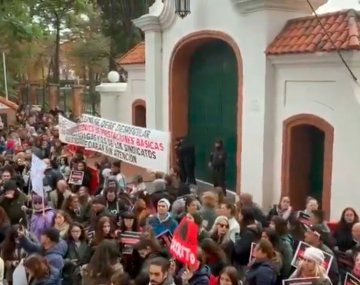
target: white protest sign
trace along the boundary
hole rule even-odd
[[[58,125],[59,131],[59,139],[64,143],[72,144],[75,145],[82,146],[82,142],[80,142],[78,136],[77,138],[76,133],[78,130],[78,124],[66,118],[60,114],[59,115]]]
[[[20,285],[26,285],[28,284],[27,279],[25,267],[23,265],[22,260],[15,269],[13,273],[13,284]]]
[[[85,141],[85,147],[92,150],[97,151],[116,158],[125,162],[145,168],[167,172],[168,170],[168,165],[170,142],[170,136],[168,132],[161,131],[138,127],[112,121],[105,119],[83,114],[81,118],[81,126],[78,133],[81,136],[80,141]]]
[[[170,134],[166,132],[133,126],[85,114],[83,114],[79,123],[74,123],[64,118],[59,116],[59,128],[60,140],[66,143],[78,145],[94,151],[100,152],[104,154],[134,165],[149,169],[167,172],[169,159],[170,147]]]
[[[32,190],[38,195],[42,197],[44,197],[44,188],[43,181],[45,174],[44,176],[44,172],[46,169],[47,165],[39,158],[36,155],[32,154],[31,166],[30,171],[30,177],[32,186]]]

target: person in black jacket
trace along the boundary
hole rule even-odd
[[[180,172],[180,179],[182,183],[191,184],[195,184],[196,186],[195,173],[195,167],[196,163],[195,154],[195,149],[194,145],[189,142],[184,138],[181,138],[177,140],[175,147],[177,155],[178,161],[178,165]]]
[[[214,149],[212,153],[211,151],[209,165],[212,171],[213,183],[214,187],[221,187],[223,191],[224,195],[226,195],[226,185],[225,181],[226,171],[226,166],[227,154],[224,148],[223,141],[221,140],[216,140],[214,145]]]
[[[276,270],[271,260],[274,256],[273,248],[271,243],[267,240],[261,239],[255,247],[254,254],[255,260],[250,266],[249,270],[246,274],[247,284],[252,285],[275,285],[277,280]]]
[[[244,271],[245,268],[248,263],[251,249],[251,244],[258,241],[261,236],[261,231],[255,221],[252,208],[244,207],[241,210],[240,216],[239,214],[241,232],[240,233],[240,238],[236,239],[234,244],[233,255],[233,260],[236,265],[238,265],[240,273]]]
[[[337,250],[344,252],[352,248],[353,244],[352,229],[353,225],[359,222],[359,217],[355,210],[356,209],[350,208],[352,207],[347,207],[342,212],[340,221],[339,221],[333,234],[334,239],[336,240],[336,244]]]

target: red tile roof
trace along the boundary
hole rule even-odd
[[[266,53],[268,55],[294,54],[303,53],[328,52],[338,50],[360,50],[360,12],[353,10],[344,10],[336,12],[319,15],[319,18],[335,45],[333,45],[319,23],[315,16],[311,16],[307,17],[289,20],[281,32],[267,48]]]
[[[1,95],[0,96],[0,104],[2,104],[14,110],[17,110],[18,109],[18,105],[15,103],[11,101],[6,99],[6,98]]]
[[[120,65],[142,64],[146,63],[145,62],[145,44],[143,41],[135,46],[130,50],[122,56],[115,61]]]

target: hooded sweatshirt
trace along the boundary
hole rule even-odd
[[[44,209],[44,213],[42,209],[38,211],[36,211],[32,214],[30,224],[30,231],[35,235],[38,240],[40,240],[41,233],[45,230],[51,227],[52,227],[53,222],[55,215],[55,211],[48,207]]]
[[[159,215],[158,214],[153,216],[149,218],[148,223],[152,228],[156,236],[168,230],[173,234],[178,224],[172,217],[170,213],[168,212],[165,217],[164,219],[160,219]]]

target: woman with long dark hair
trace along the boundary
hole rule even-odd
[[[348,207],[343,210],[343,211],[341,215],[340,221],[339,221],[333,234],[333,236],[336,241],[336,246],[339,248],[337,249],[344,252],[352,248],[353,245],[352,228],[354,224],[359,222],[359,217],[354,208]]]
[[[59,168],[60,172],[63,176],[66,181],[68,181],[70,174],[71,170],[69,165],[68,158],[65,156],[61,156],[59,162],[60,162],[60,166]]]
[[[6,272],[6,279],[9,285],[13,284],[12,283],[12,276],[14,271],[16,267],[19,263],[21,259],[26,255],[25,251],[21,249],[18,239],[18,233],[19,225],[13,225],[9,230],[5,238],[1,251],[1,257],[3,260],[5,264]]]
[[[11,227],[9,218],[3,207],[0,206],[0,245],[2,244],[5,239],[6,236]]]
[[[219,245],[213,239],[209,238],[206,238],[201,241],[200,246],[202,249],[204,253],[205,257],[205,262],[210,268],[212,275],[217,276],[219,276],[220,272],[228,263],[228,259],[225,253]]]
[[[61,238],[65,239],[67,238],[70,225],[72,223],[72,219],[71,218],[66,212],[61,210],[57,210],[54,219],[54,228],[56,228],[59,232]]]
[[[68,251],[66,256],[65,265],[63,272],[64,278],[66,280],[71,284],[80,284],[81,278],[80,271],[80,267],[88,263],[91,257],[92,251],[91,247],[87,244],[87,238],[84,227],[79,223],[75,222],[70,225],[68,238],[67,242],[68,246]]]
[[[272,263],[271,260],[274,256],[273,247],[269,241],[262,238],[255,246],[254,255],[255,261],[250,265],[249,270],[246,274],[246,278],[247,284],[252,285],[275,285],[277,281],[277,277],[276,272]]]
[[[281,254],[282,250],[282,243],[279,237],[279,236],[275,230],[271,228],[267,228],[263,230],[261,238],[267,240],[272,244],[274,253],[271,262],[274,264],[278,278],[278,280],[277,284],[281,284],[281,280],[285,279],[290,275],[287,275],[283,274],[284,266],[284,264],[283,255]]]
[[[95,238],[93,242],[91,244],[94,246],[99,245],[104,239],[113,240],[114,238],[114,229],[113,224],[111,220],[108,216],[104,216],[100,218],[97,224],[95,231]]]
[[[240,235],[240,239],[237,239],[234,245],[234,261],[242,266],[242,270],[248,264],[251,248],[251,244],[258,241],[261,235],[260,229],[259,228],[255,221],[254,214],[252,208],[248,207],[243,207],[239,214],[239,222],[241,230]]]
[[[278,216],[274,216],[271,221],[270,226],[270,228],[273,228],[278,235],[282,244],[282,249],[281,253],[283,257],[283,270],[282,272],[284,276],[289,276],[291,269],[291,263],[293,256],[294,252],[293,251],[293,242],[290,235],[288,230],[287,221],[282,218]]]
[[[64,202],[62,209],[65,212],[70,216],[73,221],[80,222],[80,223],[85,222],[88,215],[89,207],[91,207],[87,204],[83,206],[80,202],[80,198],[78,194],[71,194]]]
[[[118,272],[121,273],[123,272],[123,268],[119,260],[119,250],[116,244],[109,240],[103,240],[96,248],[95,252],[91,259],[89,263],[84,270],[83,279],[83,285],[90,285],[109,284],[112,276]]]
[[[121,215],[121,221],[119,229],[122,232],[126,231],[130,231],[137,232],[141,230],[138,226],[137,220],[134,213],[129,211],[125,212]]]
[[[228,266],[224,268],[223,269],[220,273],[220,275],[218,279],[217,285],[239,285],[238,273],[236,268],[232,266]]]

